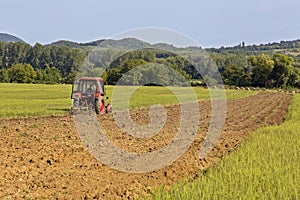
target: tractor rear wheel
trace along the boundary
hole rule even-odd
[[[100,108],[101,100],[100,102],[97,98],[97,100],[95,100],[95,110],[96,114],[99,114],[100,112]]]
[[[104,99],[98,100],[98,98],[95,102],[95,110],[96,114],[101,114],[105,112],[105,103]]]

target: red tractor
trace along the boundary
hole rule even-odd
[[[73,99],[72,113],[75,113],[77,111],[86,110],[91,111],[95,110],[96,114],[100,114],[107,113],[111,111],[111,105],[109,104],[105,105],[105,101],[104,97],[105,93],[103,79],[99,77],[83,77],[78,80],[76,80],[73,82],[71,99]]]

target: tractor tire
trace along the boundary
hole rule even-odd
[[[78,99],[73,99],[73,107],[78,107],[80,104]]]
[[[102,100],[96,100],[95,103],[95,110],[96,114],[103,114],[105,111],[105,104],[104,99],[100,99]]]
[[[97,98],[97,100],[95,100],[95,110],[96,114],[99,114],[100,112],[100,108],[101,100],[100,102]]]
[[[100,114],[104,114],[105,112],[105,102],[103,98],[100,103]]]

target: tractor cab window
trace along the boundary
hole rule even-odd
[[[95,81],[85,80],[81,80],[77,85],[77,86],[76,90],[73,91],[77,91],[82,92],[84,93],[89,92],[96,92],[96,83]]]
[[[73,88],[73,94],[74,92],[91,93],[100,93],[104,95],[104,86],[103,82],[92,80],[80,80],[78,81],[74,81]]]
[[[104,92],[104,86],[103,82],[97,82],[99,90],[99,91],[102,95]]]
[[[88,84],[87,91],[90,92],[96,92],[96,83],[95,82],[91,82]]]
[[[77,80],[76,79],[73,83],[73,89],[72,87],[73,92],[77,92],[79,89],[79,81]]]

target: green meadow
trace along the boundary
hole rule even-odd
[[[2,83],[0,86],[0,117],[16,117],[39,116],[64,115],[69,112],[71,105],[71,101],[70,97],[71,91],[71,85],[54,85],[32,84],[12,84]]]
[[[48,116],[67,115],[70,111],[72,104],[72,100],[70,99],[71,93],[71,85],[64,85],[28,84],[0,83],[0,117],[17,117],[40,116]],[[175,104],[179,102],[174,92],[172,92],[168,87],[148,87],[140,87],[134,91],[129,99],[129,107],[132,109],[140,107],[146,107],[155,104],[159,104],[166,105]],[[232,99],[245,97],[256,93],[252,91],[241,91],[229,90],[225,92],[228,99]],[[193,89],[197,99],[200,100],[210,99],[209,91],[206,89],[195,87]],[[116,97],[124,97],[129,94],[127,91],[133,88],[129,86],[124,86],[125,90],[119,90],[115,93]],[[106,102],[110,103],[112,99],[111,99],[115,86],[106,86],[106,93],[109,98]],[[176,88],[176,94],[184,95],[187,89],[183,87],[181,88]],[[216,95],[218,98],[218,91]]]
[[[211,168],[201,172],[200,176],[192,182],[183,182],[173,185],[168,192],[162,189],[156,190],[150,199],[213,199],[243,199],[247,200],[252,199],[288,199],[295,200],[300,199],[300,142],[300,95],[296,94],[290,107],[288,119],[281,126],[272,126],[260,129],[250,136],[242,146],[235,152],[230,154],[223,158],[221,162],[216,164]]]

